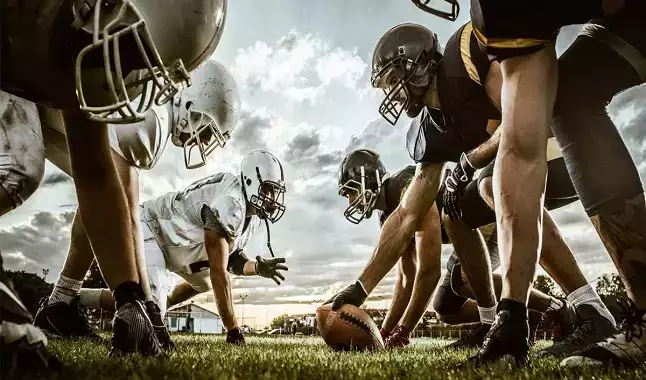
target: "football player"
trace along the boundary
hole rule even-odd
[[[161,107],[153,106],[148,112],[146,120],[140,124],[132,124],[121,126],[110,125],[110,139],[114,160],[122,182],[125,186],[133,228],[135,250],[138,260],[142,254],[141,227],[138,204],[139,191],[138,170],[150,170],[155,166],[165,149],[169,136],[175,145],[184,150],[184,164],[189,168],[203,166],[207,155],[211,154],[217,147],[224,147],[239,120],[240,100],[235,79],[223,65],[214,61],[209,61],[191,74],[192,86],[179,92],[171,103]],[[83,279],[93,259],[93,254],[80,218],[76,217],[73,222],[70,248],[65,265],[52,294],[36,315],[36,325],[54,335],[65,337],[95,337],[77,306]],[[49,110],[41,110],[47,158],[69,175],[69,156],[65,147],[60,115]],[[138,267],[146,297],[145,306],[163,348],[173,347],[160,315],[155,284],[148,284],[149,275],[140,268],[151,267],[139,260]],[[98,294],[89,292],[86,297]]]
[[[422,227],[418,229],[398,263],[397,280],[391,306],[383,322],[380,331],[387,347],[406,347],[410,342],[410,335],[426,310],[441,273],[440,264],[441,249],[439,231],[440,218],[437,208],[432,207],[423,221]],[[338,177],[339,195],[348,198],[348,206],[344,213],[345,218],[356,225],[366,218],[370,218],[374,210],[378,211],[381,225],[397,206],[414,175],[415,167],[409,166],[394,174],[388,173],[377,152],[367,149],[358,149],[348,154],[341,163]]]
[[[139,0],[75,1],[4,0],[2,4],[1,41],[2,64],[0,75],[0,90],[41,105],[62,110],[72,171],[79,200],[79,209],[103,274],[113,293],[117,304],[111,354],[137,352],[153,356],[160,352],[159,345],[142,303],[142,293],[132,240],[132,230],[126,198],[111,157],[106,123],[129,123],[142,121],[153,103],[160,106],[168,102],[181,86],[190,84],[189,74],[211,55],[219,42],[225,20],[226,0],[195,0],[179,2],[170,0],[151,2]],[[136,105],[131,101],[142,93],[151,94]]]
[[[240,174],[221,172],[194,182],[182,191],[172,192],[144,202],[141,206],[141,221],[148,276],[162,315],[166,313],[169,282],[168,272],[175,272],[185,281],[176,287],[170,298],[170,304],[177,304],[206,291],[213,290],[219,314],[227,331],[227,343],[243,343],[244,339],[233,310],[230,282],[227,272],[240,276],[257,275],[272,279],[278,284],[286,279],[281,272],[287,270],[284,258],[273,258],[269,233],[269,223],[276,223],[285,213],[284,197],[285,189],[283,169],[278,159],[267,151],[257,150],[243,158]],[[268,231],[268,245],[272,258],[267,260],[257,255],[255,261],[248,259],[244,252],[248,241],[263,221]],[[85,306],[97,308],[101,306],[99,297],[88,297]],[[84,290],[81,294],[94,292],[98,295],[102,291]]]
[[[564,154],[578,194],[619,271],[634,304],[629,303],[630,322],[624,330],[566,363],[625,364],[634,365],[646,361],[646,337],[631,332],[643,329],[646,316],[646,284],[642,279],[646,274],[646,206],[639,177],[623,143],[603,108],[617,92],[643,82],[646,42],[642,16],[646,13],[644,2],[640,0],[612,0],[569,2],[550,1],[534,2],[471,0],[471,17],[480,48],[493,59],[500,61],[502,88],[502,123],[499,152],[494,173],[494,191],[504,266],[503,295],[498,311],[503,315],[493,329],[480,357],[483,363],[511,353],[521,362],[525,362],[526,345],[518,329],[524,324],[527,294],[533,279],[541,235],[536,227],[542,224],[541,204],[545,187],[546,161],[544,151],[554,111],[560,119],[553,129],[561,145],[567,148]],[[591,19],[596,19],[567,59],[567,64],[557,65],[554,41],[561,26],[586,22]],[[562,70],[580,71],[578,76],[562,75]],[[602,81],[596,81],[600,69],[607,73]],[[560,96],[566,90],[570,95]]]
[[[391,29],[377,44],[373,58],[373,85],[383,89],[386,95],[379,112],[394,125],[404,109],[410,117],[416,117],[407,136],[407,145],[412,158],[418,162],[417,173],[407,191],[406,199],[384,224],[377,247],[369,264],[360,275],[359,281],[340,293],[335,300],[335,306],[345,303],[359,304],[398,259],[415,230],[436,199],[443,166],[446,161],[461,162],[456,170],[465,170],[464,176],[457,171],[460,187],[469,181],[475,170],[467,172],[465,168],[482,168],[496,155],[499,132],[494,133],[500,123],[501,73],[499,64],[492,64],[482,55],[471,33],[463,33],[468,24],[452,38],[454,46],[442,56],[434,33],[420,26],[405,24]],[[580,301],[598,298],[576,268],[567,279],[580,285],[568,287]],[[581,37],[585,44],[592,43],[601,55],[612,53],[607,44],[607,40],[594,35]],[[562,78],[578,78],[580,71],[564,65],[570,69],[561,73]],[[583,95],[569,86],[562,96],[577,99]],[[491,292],[492,284],[485,287],[474,286],[473,291]],[[575,262],[568,259],[558,266],[564,268]],[[482,297],[496,300],[491,293]],[[560,244],[563,252],[569,251],[566,246]],[[584,96],[596,96],[587,90]],[[480,265],[480,269],[488,269],[489,265]],[[528,352],[521,350],[520,359]],[[524,328],[528,314],[524,313]],[[481,305],[495,307],[494,301],[489,305]],[[562,59],[572,56],[566,53]],[[462,215],[463,222],[469,219]]]

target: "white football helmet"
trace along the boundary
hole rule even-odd
[[[173,144],[184,149],[185,166],[189,169],[197,168],[206,165],[206,157],[218,147],[224,147],[238,122],[240,115],[241,102],[236,82],[231,73],[220,62],[208,61],[192,73],[192,86],[184,89],[174,97],[172,123],[171,131]]]
[[[257,150],[247,155],[243,160],[241,166],[241,177],[243,184],[243,189],[247,202],[257,209],[259,217],[274,223],[282,217],[285,211],[284,200],[285,189],[283,168],[278,159],[272,154],[263,150]]]
[[[180,85],[190,86],[189,72],[193,71],[211,55],[218,44],[223,31],[228,0],[72,0],[73,21],[72,27],[92,35],[92,42],[80,51],[76,58],[75,73],[77,97],[81,108],[92,121],[111,123],[129,123],[144,120],[146,112],[153,104],[162,105],[170,100],[179,90]],[[131,100],[143,93],[151,95],[135,106]],[[97,83],[106,84],[107,89],[97,89]],[[107,118],[112,114],[117,114],[116,118]]]

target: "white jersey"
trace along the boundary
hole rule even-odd
[[[155,166],[164,151],[170,135],[170,124],[169,105],[158,106],[154,105],[146,114],[146,120],[142,122],[130,124],[109,125],[109,136],[111,148],[133,166],[140,169],[149,170]],[[137,100],[133,104],[138,105]]]
[[[247,203],[244,196],[240,177],[229,173],[218,173],[195,182],[182,191],[169,193],[143,203],[142,221],[149,227],[164,255],[167,267],[170,271],[180,274],[190,274],[207,269],[203,264],[208,262],[204,239],[204,230],[208,228],[202,217],[202,210],[204,206],[209,208],[226,234],[234,241],[230,250],[244,249],[261,221],[257,216],[253,215],[245,229],[245,220]]]

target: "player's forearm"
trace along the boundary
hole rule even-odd
[[[402,325],[411,331],[412,331],[419,322],[427,309],[434,291],[441,277],[441,265],[435,265],[424,270],[419,269],[415,277],[415,278],[410,301],[402,320]]]
[[[467,157],[472,166],[477,169],[483,168],[491,162],[496,156],[498,149],[500,141],[501,128],[498,128],[489,139],[471,151],[467,153]]]
[[[440,279],[441,273],[441,226],[439,213],[435,204],[426,216],[423,222],[422,229],[416,233],[416,238],[415,245],[417,256],[417,269],[415,276],[411,299],[402,321],[402,325],[411,332],[419,322],[428,307],[433,293]]]
[[[405,312],[413,291],[413,283],[412,279],[407,279],[401,274],[399,274],[394,293],[392,302],[382,325],[383,329],[389,332],[393,330],[399,322]]]
[[[193,288],[190,284],[186,282],[182,282],[174,288],[168,297],[167,303],[167,307],[171,308],[170,307],[180,303],[188,300],[200,293]]]
[[[224,271],[217,271],[211,270],[211,279],[218,312],[223,322],[224,327],[228,330],[238,327],[233,308],[231,289],[228,274]]]
[[[415,230],[415,221],[411,218],[404,217],[397,212],[395,212],[387,219],[382,228],[380,236],[375,250],[370,260],[360,275],[359,280],[363,285],[365,290],[369,294],[394,266],[402,255],[408,245],[407,243],[413,235]]]

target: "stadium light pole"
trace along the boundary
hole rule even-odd
[[[240,295],[240,297],[242,300],[242,324],[244,327],[244,309],[245,299],[247,298],[248,294],[246,295]]]

